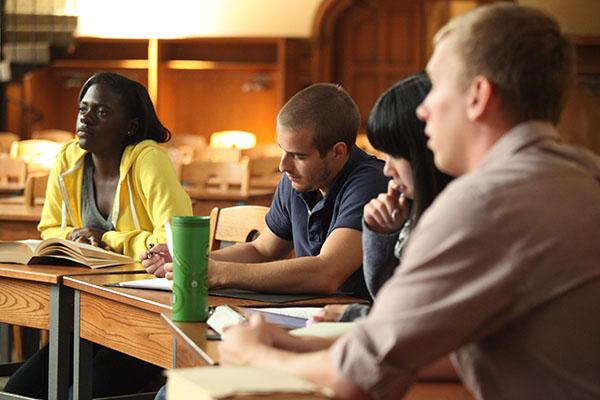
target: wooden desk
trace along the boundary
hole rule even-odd
[[[173,334],[161,320],[161,314],[171,316],[171,292],[123,288],[103,285],[116,283],[125,279],[120,275],[107,274],[99,276],[72,276],[64,278],[64,285],[74,290],[74,341],[75,345],[74,380],[74,393],[78,391],[80,400],[91,399],[91,341],[165,368],[170,368],[174,364],[173,351]],[[209,306],[216,306],[225,304],[256,307],[273,305],[257,301],[209,296]],[[357,300],[350,297],[337,297],[306,300],[278,305],[311,306],[322,305],[326,303],[348,303]],[[207,343],[209,358],[197,362],[201,365],[211,365],[213,357],[216,353],[216,343]],[[150,278],[149,274],[129,274],[127,280]]]
[[[176,348],[176,356],[174,362],[174,366],[178,368],[185,368],[206,365],[207,361],[212,361],[212,366],[218,360],[217,341],[206,340],[207,328],[206,323],[187,323],[171,321],[170,317],[166,315],[162,315],[163,322],[168,326],[174,336],[174,345]],[[406,400],[474,400],[474,398],[466,388],[459,382],[446,382],[420,381],[414,384],[404,398]]]
[[[49,399],[60,400],[68,398],[69,378],[68,374],[71,349],[69,338],[72,327],[72,320],[73,290],[62,285],[63,279],[66,275],[89,275],[93,274],[134,272],[142,269],[141,264],[136,264],[92,270],[86,267],[39,265],[0,264],[0,322],[10,324],[49,330],[50,359],[49,364],[49,385],[48,389]]]
[[[39,239],[40,235],[37,230],[37,226],[41,218],[42,206],[27,207],[23,204],[5,203],[0,202],[0,240],[11,240],[34,239]]]
[[[191,187],[184,188],[192,200],[194,215],[209,215],[211,210],[215,207],[223,208],[238,205],[257,205],[270,206],[274,192],[274,189],[252,189],[243,195],[239,190],[201,190]]]

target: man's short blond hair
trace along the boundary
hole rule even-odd
[[[497,3],[479,7],[468,13],[452,20],[435,35],[434,40],[436,44],[446,36],[450,39],[463,64],[462,77],[464,83],[468,84],[474,77],[481,75],[490,80],[499,93],[507,115],[517,123],[534,119],[548,121],[556,124],[559,120],[574,76],[574,50],[567,38],[562,34],[558,23],[553,19],[539,10],[533,8],[507,3]]]

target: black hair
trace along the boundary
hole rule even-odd
[[[157,142],[162,143],[169,141],[171,137],[170,131],[160,122],[146,88],[141,84],[122,75],[112,72],[102,72],[94,75],[85,82],[79,94],[79,101],[81,101],[88,89],[95,84],[99,84],[106,85],[121,97],[122,103],[127,110],[129,117],[138,119],[138,127],[136,131],[133,135],[125,137],[125,145],[135,144],[147,139],[151,139]]]
[[[427,147],[427,139],[424,132],[425,123],[417,118],[416,109],[422,103],[431,87],[431,83],[425,74],[419,73],[396,83],[379,97],[370,113],[366,127],[367,135],[373,147],[395,158],[403,158],[409,162],[413,173],[414,191],[414,197],[411,212],[415,224],[422,214],[431,204],[437,195],[452,178],[438,170],[435,166],[432,153]]]

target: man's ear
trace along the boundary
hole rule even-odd
[[[488,78],[480,75],[474,78],[468,90],[467,103],[467,117],[473,121],[478,119],[489,110],[494,89],[493,85]]]
[[[339,157],[341,156],[345,157],[348,153],[349,149],[346,143],[342,142],[336,142],[332,148],[333,153],[335,157]]]

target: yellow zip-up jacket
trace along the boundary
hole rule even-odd
[[[166,242],[164,223],[173,216],[188,216],[193,214],[190,198],[182,188],[165,150],[152,140],[146,140],[134,145],[127,146],[122,155],[119,180],[114,199],[111,221],[116,230],[104,233],[102,240],[114,250],[138,260],[141,252],[147,250],[149,245]],[[48,185],[41,220],[38,228],[43,239],[52,238],[66,238],[73,229],[83,228],[82,217],[82,188],[85,150],[81,149],[76,140],[63,145],[49,176]]]

